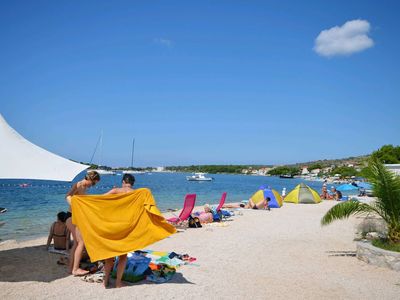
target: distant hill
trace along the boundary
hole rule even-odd
[[[335,159],[327,159],[304,162],[303,162],[292,164],[287,165],[287,166],[292,167],[297,167],[308,166],[317,164],[321,164],[324,167],[326,167],[334,165],[336,166],[352,164],[355,165],[363,165],[369,157],[371,155],[363,155],[361,156],[349,157],[345,158]]]

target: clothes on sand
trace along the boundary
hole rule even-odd
[[[167,237],[176,232],[175,227],[167,223],[165,219],[157,207],[153,196],[150,190],[145,188],[141,188],[129,193],[122,194],[100,195],[76,195],[72,197],[72,222],[79,228],[91,261],[97,261],[125,254],[145,247]]]

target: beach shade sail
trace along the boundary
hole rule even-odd
[[[71,181],[81,172],[90,166],[74,162],[52,153],[30,142],[13,129],[0,114],[0,179],[31,179],[44,180],[67,181]]]
[[[298,203],[309,204],[313,204],[320,203],[321,199],[317,191],[316,191],[305,184],[303,183],[298,184],[293,190],[288,193],[284,199],[284,202]]]
[[[267,196],[268,198],[269,196],[270,200],[267,205],[271,208],[279,208],[281,207],[283,203],[281,195],[275,190],[267,188],[261,187],[260,188],[260,189],[251,196],[250,199],[256,204],[260,202],[260,201],[267,200]]]
[[[343,184],[339,186],[336,189],[343,192],[344,191],[351,191],[358,190],[358,187],[351,184]]]

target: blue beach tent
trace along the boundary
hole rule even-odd
[[[258,204],[258,200],[267,199],[268,196],[271,199],[268,203],[268,207],[271,208],[279,208],[281,207],[283,203],[281,195],[275,190],[270,188],[266,188],[262,185],[257,192],[251,197],[254,201],[255,199]]]

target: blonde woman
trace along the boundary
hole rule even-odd
[[[72,222],[72,216],[71,212],[68,212],[66,223],[68,229],[71,233],[73,237],[74,241],[73,246],[71,249],[69,257],[70,259],[69,264],[69,268],[70,272],[75,276],[81,276],[85,275],[90,272],[79,268],[79,265],[81,260],[84,247],[84,242],[79,230]],[[77,195],[82,195],[86,194],[86,190],[94,185],[100,181],[100,175],[95,171],[89,171],[86,175],[84,179],[74,184],[66,195],[66,200],[71,207],[71,202],[72,196]]]

